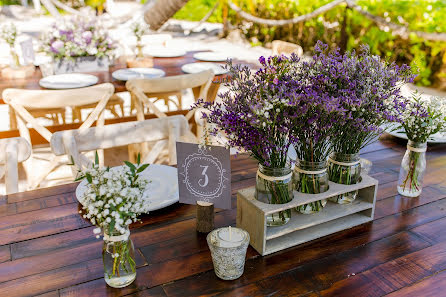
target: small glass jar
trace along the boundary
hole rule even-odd
[[[16,68],[20,67],[20,63],[18,54],[16,53],[14,47],[13,49],[13,45],[12,47],[11,45],[10,52],[12,59],[12,65],[11,63],[12,68]]]
[[[409,140],[407,145],[407,149],[402,161],[399,176],[397,189],[399,194],[409,197],[416,197],[420,195],[422,191],[422,184],[426,168],[426,157],[427,143],[416,142]]]
[[[126,287],[134,281],[136,277],[136,272],[135,253],[133,244],[129,236],[130,232],[127,228],[127,232],[124,235],[117,231],[113,231],[111,235],[104,233],[104,241],[102,254],[104,267],[104,277],[107,284],[114,288],[119,288]]]
[[[328,164],[328,168],[329,180],[339,184],[350,185],[358,183],[361,181],[361,164],[360,160],[359,153],[352,154],[332,153],[329,159]],[[354,191],[332,197],[329,198],[329,200],[340,204],[348,204],[353,202],[357,198],[358,194],[358,190]]]
[[[243,274],[247,249],[250,241],[250,236],[245,230],[238,228],[225,227],[225,228],[216,229],[207,235],[207,242],[210,249],[215,273],[218,277],[224,280],[233,280],[238,278]]]
[[[260,164],[257,172],[255,198],[259,201],[269,204],[284,204],[290,202],[293,198],[291,163],[287,163],[286,167],[282,168],[273,168],[264,166]],[[278,212],[267,216],[267,226],[280,226],[285,224],[291,219],[291,209]]]
[[[298,160],[294,169],[293,176],[293,185],[295,190],[302,193],[311,194],[317,194],[322,193],[328,191],[329,187],[327,169],[327,164],[325,161],[321,162],[310,162],[302,160]],[[312,202],[308,204],[302,205],[296,208],[296,211],[300,212],[304,214],[309,214],[317,212],[321,210],[326,204],[326,199],[318,201]]]
[[[136,45],[137,53],[137,58],[142,58],[144,57],[143,52],[143,46],[141,40],[138,40]]]

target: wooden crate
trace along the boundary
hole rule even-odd
[[[374,214],[378,181],[364,174],[360,183],[353,185],[343,185],[329,182],[329,191],[319,194],[305,194],[295,191],[293,200],[285,204],[266,204],[254,199],[255,187],[247,188],[237,192],[237,227],[247,230],[250,235],[250,244],[262,255],[266,255],[294,246],[343,230],[368,222],[373,220]],[[358,196],[353,203],[344,205],[339,204],[328,201],[326,206],[320,212],[313,214],[301,214],[293,210],[296,207],[308,203],[328,198],[355,190],[359,190]],[[282,227],[266,227],[266,215],[293,208],[290,221]]]

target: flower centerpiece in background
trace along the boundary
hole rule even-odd
[[[143,58],[143,53],[142,48],[143,50],[142,40],[142,36],[148,33],[149,31],[149,26],[144,21],[136,20],[131,26],[131,30],[133,34],[136,38],[137,57],[139,58]]]
[[[383,130],[379,127],[387,122],[398,121],[404,108],[404,99],[400,94],[400,88],[404,83],[411,82],[414,76],[407,65],[398,66],[393,63],[389,63],[380,59],[380,57],[371,55],[367,46],[363,46],[360,53],[348,52],[342,55],[336,50],[330,52],[327,45],[318,43],[315,49],[316,53],[311,64],[312,80],[317,86],[318,93],[339,99],[340,108],[344,110],[345,115],[344,119],[335,123],[336,132],[331,137],[332,152],[329,158],[329,179],[334,182],[348,185],[360,182],[360,163],[359,150],[376,139]],[[350,203],[357,197],[357,191],[330,198],[335,202],[342,203]]]
[[[132,33],[136,39],[136,49],[137,51],[136,58],[132,57],[127,58],[127,68],[136,68],[140,67],[147,68],[153,67],[153,58],[149,56],[144,57],[143,51],[142,36],[149,32],[149,25],[142,19],[134,21],[130,28]]]
[[[19,57],[17,53],[15,51],[15,44],[18,33],[17,29],[14,23],[9,23],[11,24],[4,24],[1,28],[0,35],[0,39],[2,39],[9,45],[10,49],[10,53],[13,60],[13,64],[16,68],[20,66]]]
[[[43,35],[42,42],[42,50],[54,59],[58,63],[55,73],[71,72],[75,71],[84,72],[104,70],[108,70],[109,60],[111,59],[116,48],[115,42],[111,39],[106,30],[102,28],[98,20],[76,16],[77,17],[70,17],[62,18],[54,23],[49,31]]]
[[[427,141],[432,134],[446,131],[446,98],[441,99],[435,97],[423,98],[416,92],[408,102],[402,115],[402,125],[406,133],[408,140],[407,149],[402,161],[397,188],[400,194],[409,197],[416,197],[420,195],[422,191],[422,183],[426,167],[426,161],[425,154],[427,147]]]
[[[290,73],[294,72],[297,57],[288,58],[280,57],[260,58],[261,68],[253,74],[248,67],[234,66],[229,61],[228,66],[232,79],[228,84],[229,90],[220,96],[223,102],[203,103],[207,113],[202,114],[209,124],[213,124],[217,127],[208,131],[211,135],[217,133],[218,128],[226,133],[229,145],[247,151],[259,162],[259,166],[256,179],[256,199],[265,203],[276,204],[288,203],[293,198],[291,176],[292,178],[291,166],[287,156],[289,146],[295,142],[295,137],[291,134],[292,118],[296,116],[292,108],[293,88],[294,83],[291,79]],[[290,220],[291,211],[287,210],[271,215],[267,219],[267,226],[283,225]]]
[[[87,180],[87,188],[82,198],[83,210],[79,212],[94,225],[100,227],[94,230],[96,234],[104,232],[103,256],[105,281],[112,287],[123,287],[129,285],[136,277],[136,268],[133,244],[129,237],[130,233],[129,226],[132,222],[136,222],[138,214],[147,213],[150,202],[146,191],[147,181],[139,178],[139,174],[147,168],[149,164],[139,165],[139,157],[136,165],[125,161],[126,166],[111,168],[99,166],[97,157],[92,167],[81,172],[77,180]]]

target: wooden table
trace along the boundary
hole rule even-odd
[[[185,56],[169,58],[154,58],[154,67],[162,70],[166,72],[166,76],[172,76],[185,74],[181,69],[182,66],[189,63],[200,62],[193,57],[194,54],[202,51],[189,51]],[[37,68],[33,76],[25,79],[8,79],[0,78],[0,97],[4,89],[9,88],[36,89],[44,89],[39,86],[39,81],[42,77],[41,71]],[[98,77],[98,83],[104,83],[108,82],[113,84],[115,88],[115,92],[120,92],[127,91],[125,87],[125,82],[117,80],[112,77],[113,72],[119,69],[126,68],[126,61],[124,56],[116,61],[116,64],[110,67],[109,71],[93,72],[92,74]],[[214,82],[217,83],[212,84],[209,91],[210,95],[208,96],[214,98],[218,90],[220,83],[218,83],[224,75],[216,76]],[[256,65],[247,63],[244,61],[234,59],[234,64],[242,64],[249,65],[252,67],[257,67]],[[0,99],[0,105],[5,103]]]
[[[58,296],[191,296],[220,294],[224,296],[381,296],[389,293],[393,296],[446,296],[446,145],[431,146],[427,154],[428,166],[423,193],[419,198],[406,198],[397,194],[396,185],[400,163],[405,150],[405,143],[386,138],[362,150],[362,156],[373,161],[372,176],[380,181],[374,222],[362,225],[307,244],[264,257],[260,256],[249,247],[244,275],[236,281],[222,281],[215,276],[205,236],[195,232],[195,206],[177,204],[142,217],[143,223],[133,226],[131,237],[137,249],[137,280],[125,289],[112,289],[104,283],[101,254],[102,240],[97,240],[92,233],[93,227],[80,217],[74,193],[77,184],[72,184],[0,197],[0,295],[10,297],[42,294],[47,297]],[[245,155],[232,160],[232,192],[254,185],[257,165]],[[216,227],[235,225],[236,209],[224,211],[216,210]],[[237,204],[233,195],[233,208]]]

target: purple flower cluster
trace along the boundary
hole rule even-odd
[[[336,50],[330,52],[327,45],[319,42],[315,48],[316,53],[308,66],[312,73],[309,77],[317,87],[319,93],[339,99],[340,107],[345,110],[345,117],[336,125],[336,129],[331,138],[332,149],[337,152],[348,154],[358,153],[360,149],[374,139],[381,131],[380,126],[387,122],[399,122],[406,105],[406,100],[400,93],[400,87],[407,82],[413,82],[414,76],[409,66],[405,65],[400,66],[383,60],[378,56],[371,55],[367,46],[363,46],[359,54],[355,52],[348,52],[342,55]]]
[[[218,127],[210,133],[216,133],[218,128],[225,132],[229,140],[229,145],[242,148],[250,152],[263,165],[273,167],[283,167],[287,160],[287,152],[290,145],[294,145],[298,159],[313,162],[325,161],[331,151],[346,153],[356,153],[363,145],[380,131],[379,126],[385,121],[399,121],[405,103],[399,92],[400,84],[414,79],[409,67],[389,64],[370,54],[367,48],[363,48],[361,55],[351,52],[341,55],[338,51],[328,52],[328,46],[319,42],[316,47],[316,53],[311,61],[301,61],[295,54],[288,58],[283,56],[261,57],[259,61],[262,67],[253,74],[248,67],[235,66],[229,61],[227,66],[233,79],[228,85],[229,91],[220,96],[222,100],[217,103],[207,103],[203,105],[208,111],[204,116],[208,121]]]
[[[296,94],[293,86],[295,82],[290,74],[294,72],[298,61],[297,56],[290,59],[282,57],[270,57],[266,59],[262,56],[259,61],[262,65],[261,69],[254,73],[247,67],[242,67],[228,62],[228,66],[232,80],[228,85],[230,90],[221,95],[221,103],[205,103],[204,107],[209,110],[209,114],[203,114],[207,121],[214,124],[225,132],[229,140],[229,145],[247,150],[264,166],[279,168],[284,167],[287,161],[287,154],[289,146],[295,143],[296,139],[291,132],[294,119],[297,115],[292,103]],[[216,130],[210,132],[216,133]]]
[[[50,31],[42,37],[42,46],[44,51],[55,58],[68,58],[86,56],[96,56],[98,57],[111,56],[116,47],[115,43],[101,27],[96,20],[93,20],[82,17],[68,17],[57,21],[52,27]]]

